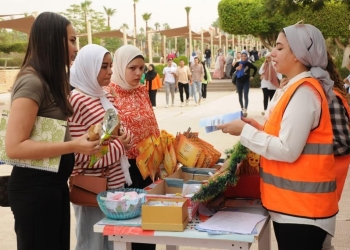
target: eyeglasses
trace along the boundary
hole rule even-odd
[[[309,51],[313,44],[313,41],[309,33],[308,32],[308,31],[303,22],[305,21],[303,20],[301,20],[294,25],[302,25],[305,29],[307,33],[308,34],[311,41],[311,45],[306,49]]]

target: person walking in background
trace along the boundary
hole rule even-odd
[[[204,101],[206,100],[207,96],[207,85],[211,83],[212,80],[209,69],[206,67],[205,60],[204,62],[203,60],[202,65],[204,69],[204,75],[202,81],[202,97]]]
[[[67,121],[68,117],[73,116],[73,109],[68,100],[71,88],[69,83],[70,65],[77,52],[76,43],[76,33],[70,21],[58,14],[50,12],[42,12],[35,20],[31,28],[28,46],[21,69],[16,78],[11,94],[11,100],[10,115],[8,120],[5,143],[6,153],[10,159],[20,159],[39,160],[52,157],[60,156],[60,165],[57,173],[30,168],[26,168],[14,165],[8,185],[8,193],[10,206],[14,216],[14,228],[17,239],[17,250],[24,250],[32,249],[39,250],[70,250],[70,202],[68,184],[68,179],[72,172],[74,165],[74,153],[78,153],[90,155],[100,152],[99,141],[88,141],[88,133],[72,141],[69,130],[66,131],[64,142],[40,142],[29,139],[37,116]]]
[[[148,68],[145,64],[144,69],[144,71],[140,80],[140,83],[144,85],[145,83],[145,79]]]
[[[224,73],[225,75],[224,68],[226,62],[225,61],[225,57],[224,57],[222,52],[219,52],[219,53],[216,59],[215,66],[215,70],[213,76],[213,78],[220,79],[224,78]]]
[[[236,85],[239,98],[239,102],[243,113],[243,116],[246,117],[247,115],[247,111],[249,100],[248,98],[250,86],[250,81],[253,80],[255,75],[256,75],[257,69],[252,63],[248,61],[248,55],[246,52],[242,52],[244,53],[241,53],[241,61],[234,63],[236,64],[232,67],[237,71],[236,75],[237,75]],[[250,72],[252,68],[253,70],[253,74],[254,75],[250,76]],[[244,106],[243,103],[243,92],[244,94]]]
[[[148,70],[146,74],[145,81],[146,85],[149,95],[150,100],[152,104],[153,109],[156,109],[156,98],[157,90],[161,88],[162,86],[161,80],[157,72],[155,71],[153,63],[148,66]]]
[[[171,93],[171,105],[174,106],[174,99],[176,83],[176,68],[172,66],[172,59],[168,59],[167,64],[167,68],[166,66],[163,70],[163,73],[162,84],[165,85],[166,93],[166,108],[170,107],[169,106],[169,96]]]
[[[181,104],[180,106],[183,107],[184,105],[183,91],[185,91],[186,102],[186,106],[188,105],[189,99],[189,84],[192,84],[191,73],[191,72],[188,67],[184,65],[184,60],[180,60],[179,65],[179,67],[177,67],[176,72],[177,85],[179,89]]]
[[[275,67],[274,67],[270,53],[267,53],[265,57],[265,61],[264,62],[260,68],[259,71],[261,82],[261,88],[263,92],[263,102],[264,110],[261,115],[265,115],[265,113],[267,109],[268,103],[272,98],[275,93],[277,88],[279,88],[279,80],[283,79],[282,78],[282,75],[276,72]]]
[[[205,61],[208,68],[209,70],[211,67],[211,56],[212,58],[211,53],[211,49],[210,51],[209,46],[207,43],[206,48],[204,52],[205,60]]]
[[[137,144],[152,135],[159,138],[160,133],[156,118],[149,97],[148,92],[145,86],[140,85],[139,80],[143,72],[144,60],[142,53],[137,47],[130,45],[124,45],[116,50],[114,55],[112,75],[108,90],[115,97],[114,102],[123,123],[123,127],[131,132],[131,136],[130,146],[125,150],[130,164],[129,170],[132,182],[132,185],[128,185],[129,188],[137,188],[142,189],[151,184],[152,180],[149,176],[144,180],[136,164],[136,158],[139,154],[139,150]],[[132,250],[155,250],[155,244],[132,243]]]
[[[202,84],[201,82],[204,75],[204,69],[202,65],[202,64],[199,63],[199,59],[196,57],[194,61],[194,64],[192,64],[190,70],[191,70],[192,78],[192,82],[193,82],[191,86],[192,88],[192,90],[191,90],[194,96],[195,104],[196,106],[201,103],[202,94],[201,92]],[[196,90],[198,93],[198,101],[197,103],[197,99]]]
[[[231,78],[231,73],[232,65],[234,58],[234,51],[230,50],[227,54],[225,60],[226,64],[225,69],[225,74],[226,78]]]
[[[103,87],[109,85],[112,73],[112,58],[110,53],[104,47],[94,44],[89,44],[81,48],[71,69],[70,84],[75,87],[69,99],[74,111],[74,115],[69,118],[69,127],[71,135],[73,139],[78,138],[88,132],[89,128],[93,125],[103,122],[105,113],[109,108],[119,112],[113,104],[114,100],[111,94],[104,91]],[[129,169],[129,163],[125,153],[124,145],[126,148],[130,141],[130,133],[124,130],[120,136],[116,136],[112,135],[108,143],[108,152],[90,168],[90,155],[75,153],[75,162],[72,176],[81,175],[102,177],[107,176],[107,189],[123,188],[126,181],[131,184]],[[93,226],[105,216],[99,207],[77,205],[73,203],[76,221],[76,235],[77,241],[75,250],[98,249],[113,250],[113,243],[108,241],[108,237],[94,233]]]
[[[321,32],[315,26],[304,24],[296,24],[285,28],[279,33],[276,43],[276,47],[272,50],[271,55],[275,64],[276,71],[286,76],[289,80],[283,89],[278,89],[268,108],[267,120],[263,126],[253,119],[245,118],[217,126],[225,133],[240,135],[240,142],[254,152],[261,155],[260,161],[261,191],[262,204],[268,210],[272,220],[277,243],[279,249],[297,249],[302,250],[321,249],[327,234],[334,235],[338,202],[336,175],[334,162],[333,133],[329,104],[334,100],[333,83],[326,69],[328,62],[326,44]]]

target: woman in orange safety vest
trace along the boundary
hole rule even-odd
[[[299,23],[282,29],[277,39],[276,46],[271,53],[277,72],[286,76],[290,81],[282,88],[277,90],[269,105],[266,115],[267,119],[264,127],[248,117],[218,126],[223,132],[233,135],[240,135],[240,140],[242,144],[261,156],[260,165],[260,172],[261,180],[260,189],[263,206],[268,210],[271,217],[278,246],[280,250],[304,250],[321,249],[327,234],[334,235],[338,201],[336,185],[336,174],[334,166],[333,143],[333,133],[330,112],[328,106],[335,96],[333,89],[333,83],[326,69],[328,62],[326,45],[321,32],[315,26]]]

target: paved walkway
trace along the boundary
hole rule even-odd
[[[165,108],[165,93],[158,93],[157,98],[157,108],[155,112],[159,125],[160,129],[164,129],[174,135],[178,132],[186,131],[190,126],[193,131],[199,131],[199,137],[209,142],[218,150],[223,153],[225,149],[232,147],[239,138],[223,134],[219,131],[207,134],[198,126],[200,118],[207,117],[219,114],[223,114],[240,110],[236,93],[228,92],[208,92],[208,96],[206,101],[202,101],[201,105],[195,107],[194,101],[190,101],[189,106],[184,107],[180,107],[179,93],[176,94],[174,107]],[[347,178],[342,198],[340,202],[340,211],[337,217],[336,236],[335,234],[334,243],[337,250],[346,250],[350,249],[350,178]],[[13,216],[9,208],[4,208],[0,207],[0,250],[9,250],[16,249],[16,240],[13,228]],[[249,95],[250,101],[248,111],[248,116],[256,119],[262,122],[262,117],[261,113],[263,105],[261,89],[251,89]],[[71,249],[74,249],[76,241],[74,233],[75,224],[74,213],[72,209],[71,245]],[[0,109],[9,107],[9,101],[10,93],[0,94],[0,101],[6,104],[0,105]],[[10,166],[0,166],[0,175],[8,173],[12,170]],[[272,250],[277,250],[274,234],[272,236]],[[181,247],[181,250],[192,250],[192,247]],[[156,249],[161,250],[166,248],[162,245],[158,245]],[[258,250],[257,245],[254,243],[251,249]]]

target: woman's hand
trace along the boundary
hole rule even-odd
[[[242,116],[242,121],[243,121],[248,124],[252,126],[258,130],[263,130],[263,126],[260,124],[255,120],[251,118],[243,117]]]
[[[254,77],[252,76],[248,79],[250,79],[250,81],[254,80]]]
[[[75,153],[78,153],[86,155],[92,155],[98,153],[100,150],[100,140],[90,141],[88,139],[88,134],[84,134],[83,136],[77,138],[70,142],[73,144],[73,150],[71,150]]]
[[[243,127],[247,124],[242,120],[234,120],[229,123],[218,125],[217,128],[222,130],[223,133],[228,133],[232,135],[239,136],[241,133],[243,129]]]
[[[112,135],[111,136],[112,139],[117,139],[123,144],[125,149],[128,150],[131,146],[131,135],[127,133],[123,130],[121,130],[121,134],[120,136]]]

